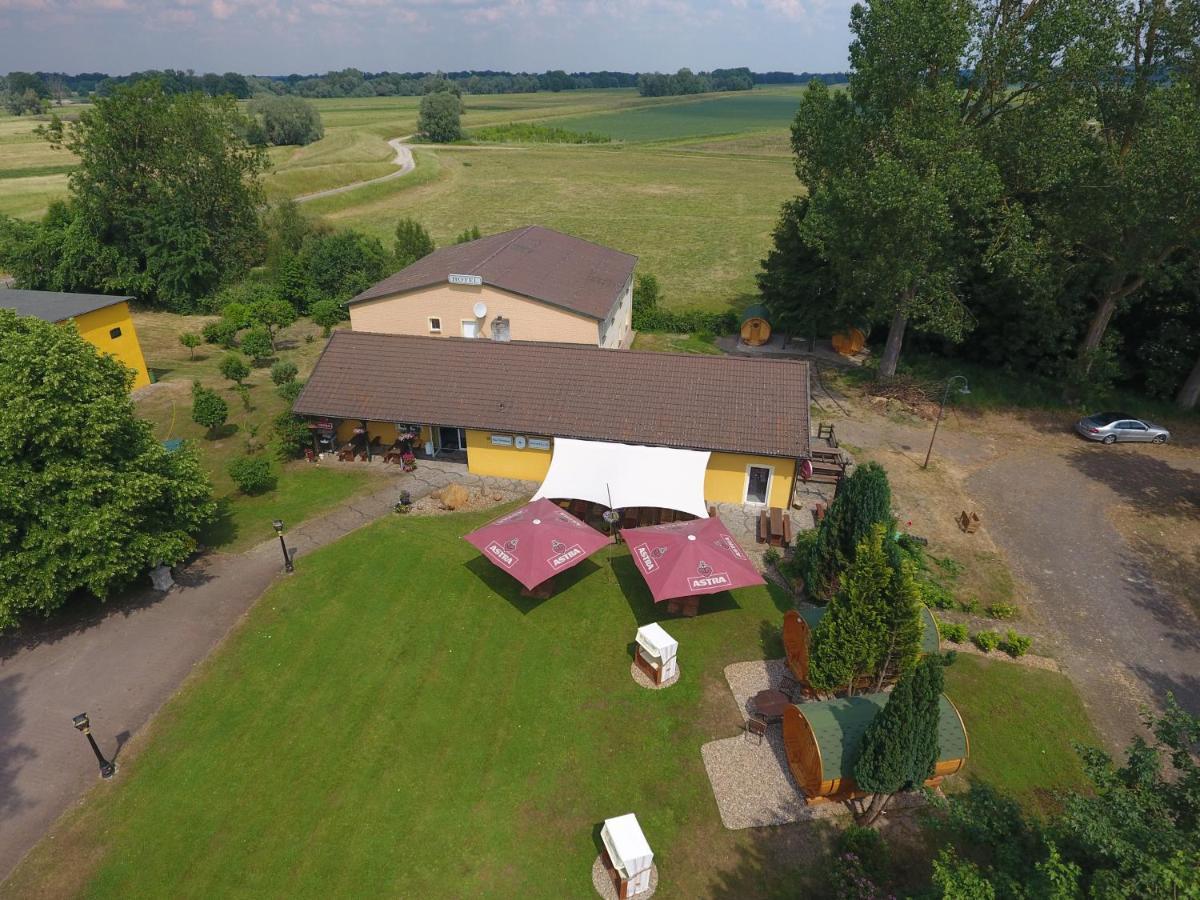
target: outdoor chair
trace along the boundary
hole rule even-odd
[[[745,727],[745,735],[747,740],[752,736],[757,737],[757,743],[761,745],[763,738],[767,732],[767,724],[765,720],[752,716],[746,720]]]
[[[779,690],[795,702],[797,692],[800,687],[799,682],[789,673],[782,676],[779,686]]]

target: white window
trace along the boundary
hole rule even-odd
[[[442,329],[440,317],[430,317],[428,320],[429,333],[434,334],[440,334]]]
[[[463,319],[461,322],[461,335],[465,338],[474,338],[477,336],[478,324],[477,320],[473,319]]]

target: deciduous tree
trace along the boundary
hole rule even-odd
[[[129,393],[134,374],[112,356],[100,354],[74,330],[0,309],[0,454],[0,628],[12,627],[21,615],[34,611],[47,615],[78,591],[102,599],[156,565],[180,563],[195,547],[194,536],[212,514],[211,487],[194,450],[186,445],[171,453],[154,437],[150,425],[137,417]]]
[[[413,218],[405,217],[398,222],[395,232],[394,252],[396,263],[400,268],[404,268],[433,252],[435,248],[434,241],[425,227],[419,222]]]
[[[447,143],[462,139],[462,132],[460,118],[462,110],[462,100],[451,91],[437,91],[423,96],[420,104],[418,120],[418,130],[425,139],[435,143]]]
[[[196,347],[200,346],[203,340],[200,334],[196,332],[184,332],[179,335],[179,340],[182,345],[189,349],[189,359],[194,359],[194,351]]]

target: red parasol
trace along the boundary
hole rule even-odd
[[[610,539],[547,499],[538,499],[464,536],[466,540],[482,552],[487,559],[531,590],[551,577],[576,565],[608,543]]]
[[[713,517],[640,528],[622,529],[621,536],[626,542],[636,565],[647,583],[656,602],[668,599],[714,593],[735,588],[766,583],[764,579],[721,521]]]

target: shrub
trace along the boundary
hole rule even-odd
[[[203,338],[206,343],[218,345],[231,350],[236,344],[237,326],[228,320],[223,319],[204,325],[201,332]]]
[[[239,382],[234,389],[241,401],[245,411],[250,411],[252,407],[250,396],[250,390],[248,385]]]
[[[952,593],[945,587],[939,583],[927,578],[918,581],[918,586],[922,601],[931,608],[941,610],[955,609],[958,605]]]
[[[241,348],[251,359],[255,365],[261,365],[273,355],[273,345],[270,335],[265,327],[254,327],[245,332],[241,340]]]
[[[289,360],[281,360],[272,365],[270,375],[273,383],[278,386],[294,381],[298,373],[298,368],[296,364]]]
[[[958,602],[957,605],[960,611],[968,614],[975,615],[980,612],[980,604],[977,598],[972,597]]]
[[[250,370],[245,361],[240,354],[230,352],[223,357],[219,365],[219,370],[222,375],[229,380],[239,384],[249,375]]]
[[[395,230],[394,256],[398,267],[404,268],[433,252],[435,248],[434,242],[427,229],[417,220],[405,217],[399,221]]]
[[[938,625],[941,636],[950,642],[960,644],[968,640],[968,631],[967,626],[959,623],[941,622],[939,621]]]
[[[275,479],[269,461],[263,457],[244,456],[233,460],[227,467],[228,474],[242,493],[249,495],[259,494],[272,489],[275,485]]]
[[[240,301],[232,301],[225,304],[221,309],[221,315],[223,319],[229,322],[238,330],[248,328],[253,322],[250,304]]]
[[[1014,605],[1006,603],[993,603],[986,607],[986,613],[991,618],[999,620],[1009,620],[1014,618],[1018,615],[1018,610]]]
[[[289,411],[281,412],[272,422],[272,450],[277,459],[286,460],[302,456],[305,449],[310,446],[311,436],[306,420]]]
[[[1009,629],[999,646],[1003,651],[1013,658],[1018,658],[1026,654],[1030,649],[1032,642],[1028,636],[1021,635],[1010,629]]]
[[[505,125],[494,125],[475,129],[470,135],[473,139],[483,142],[559,143],[571,144],[607,143],[611,141],[611,137],[593,132],[577,132],[557,127],[531,123],[509,123]]]
[[[291,405],[297,399],[303,388],[303,382],[293,380],[278,386],[278,392],[281,397]]]
[[[889,848],[877,830],[857,825],[850,825],[837,836],[836,845],[838,855],[851,854],[857,859],[865,873],[874,878],[881,878],[887,875],[889,867]]]
[[[780,551],[771,545],[764,553],[763,558],[764,563],[769,566],[773,566],[778,564],[782,557]]]
[[[981,650],[985,652],[990,652],[998,648],[1000,641],[1000,637],[995,631],[981,631],[972,636],[972,642]]]
[[[189,349],[189,358],[194,360],[194,349],[199,346],[203,341],[201,334],[194,332],[184,332],[179,335],[179,340],[181,345]]]
[[[319,112],[313,104],[297,96],[264,96],[251,102],[248,110],[252,116],[260,117],[263,136],[266,142],[276,146],[293,145],[306,145],[320,139],[325,134]]]
[[[228,416],[228,406],[223,398],[213,391],[194,382],[192,388],[192,409],[191,416],[193,421],[209,430],[210,435],[224,424]]]
[[[323,299],[313,303],[310,308],[312,322],[322,328],[324,337],[329,337],[331,329],[344,319],[344,307],[338,301],[331,299]],[[308,335],[306,339],[311,341],[312,336]]]

